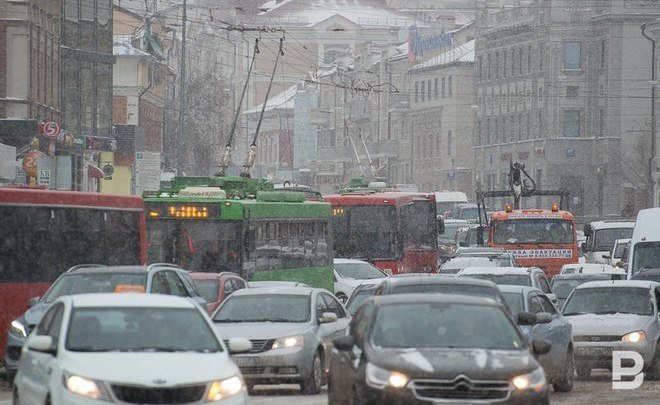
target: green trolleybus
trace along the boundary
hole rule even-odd
[[[231,178],[182,177],[174,179],[170,189],[144,194],[147,217],[148,262],[166,262],[175,263],[190,271],[207,272],[233,271],[249,281],[278,280],[295,281],[333,291],[333,250],[330,224],[332,213],[331,205],[326,202],[305,200],[305,193],[274,189],[273,184],[263,180],[244,178]]]

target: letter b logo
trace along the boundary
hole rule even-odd
[[[612,351],[612,389],[635,389],[640,387],[644,380],[644,374],[642,371],[644,364],[643,357],[638,353],[634,351]],[[631,367],[623,367],[624,360],[631,360],[633,364]],[[622,381],[624,376],[627,377],[635,377],[630,381]]]

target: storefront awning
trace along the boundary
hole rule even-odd
[[[89,164],[91,165],[88,165],[88,176],[94,178],[103,179],[105,178],[105,174],[102,169],[94,165]]]

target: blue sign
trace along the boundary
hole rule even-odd
[[[447,172],[447,180],[450,181],[454,181],[456,178],[456,172],[452,171],[448,171],[450,172]]]
[[[431,50],[445,47],[449,47],[453,45],[453,33],[449,32],[427,37],[423,37],[418,33],[416,24],[409,27],[408,46],[409,44],[408,53],[408,58],[411,63],[415,61],[418,57]]]
[[[576,151],[575,148],[567,148],[566,151],[566,156],[569,157],[574,157],[576,155]]]

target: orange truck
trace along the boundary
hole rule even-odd
[[[520,266],[528,267],[533,266],[542,268],[550,278],[559,273],[563,264],[578,263],[578,247],[576,235],[576,225],[574,217],[570,212],[559,210],[557,205],[553,204],[552,209],[512,209],[511,205],[507,204],[504,211],[495,212],[490,219],[490,229],[488,237],[488,246],[502,248],[511,252]]]

